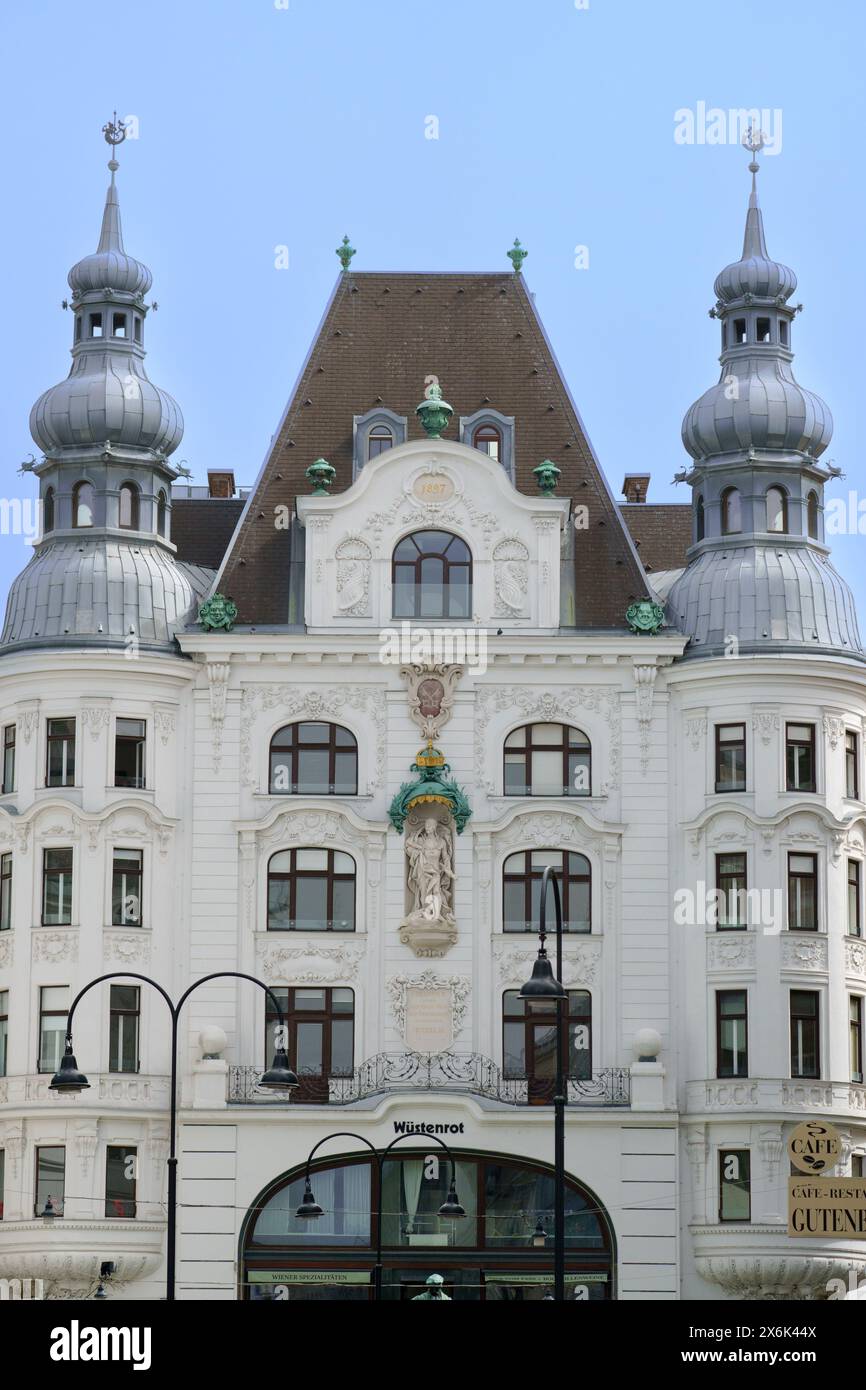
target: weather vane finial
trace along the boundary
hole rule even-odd
[[[755,177],[760,167],[757,162],[755,157],[765,145],[766,138],[763,132],[752,123],[748,128],[742,138],[741,145],[752,153],[752,159],[748,167],[752,175],[752,192],[756,192],[756,182]]]
[[[123,142],[126,137],[127,124],[118,119],[116,109],[111,120],[102,127],[104,138],[112,149]],[[108,166],[112,174],[112,182],[116,171],[119,166],[112,153]]]

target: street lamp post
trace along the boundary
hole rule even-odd
[[[376,1213],[376,1261],[374,1269],[374,1301],[381,1301],[382,1289],[382,1233],[383,1201],[382,1176],[384,1165],[392,1149],[404,1139],[413,1138],[417,1145],[418,1135],[402,1134],[397,1136],[381,1152],[366,1138],[353,1132],[340,1132],[326,1136],[317,1143],[309,1153],[305,1170],[305,1185],[302,1201],[296,1212],[297,1218],[317,1218],[324,1214],[324,1210],[316,1201],[312,1191],[310,1175],[312,1161],[319,1148],[331,1139],[343,1137],[353,1138],[370,1150],[376,1162],[379,1196]],[[431,1134],[424,1136],[445,1150],[451,1165],[451,1177],[448,1196],[437,1212],[439,1216],[452,1219],[465,1217],[466,1213],[459,1201],[456,1190],[456,1163],[449,1146],[437,1136]]]
[[[170,1140],[168,1161],[166,1265],[166,1301],[175,1301],[176,1230],[177,1222],[177,1157],[176,1153],[178,1024],[181,1009],[189,996],[198,987],[214,979],[227,978],[246,979],[264,989],[275,1008],[279,1025],[279,1039],[285,1039],[283,1014],[279,1002],[271,989],[256,977],[239,972],[226,971],[210,974],[194,982],[174,1004],[165,989],[150,977],[132,972],[120,972],[103,975],[89,982],[75,997],[68,1012],[65,1051],[59,1068],[48,1088],[58,1093],[77,1093],[89,1088],[87,1077],[79,1071],[73,1048],[72,1023],[74,1012],[80,1000],[90,989],[107,980],[119,978],[133,978],[153,986],[167,1003],[171,1019]],[[259,1086],[276,1091],[288,1091],[298,1086],[298,1078],[289,1066],[284,1040],[275,1049],[271,1067],[260,1077]]]
[[[539,949],[530,980],[521,987],[520,996],[531,1008],[532,1002],[553,1002],[556,1012],[556,1061],[554,1101],[554,1301],[565,1301],[565,1116],[567,1077],[567,1062],[564,1056],[566,1042],[562,1010],[567,993],[562,984],[562,940],[563,926],[559,886],[552,866],[548,865],[542,874],[539,929]],[[548,885],[553,887],[556,930],[556,973],[554,977],[546,949],[546,906]]]

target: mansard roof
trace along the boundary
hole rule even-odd
[[[325,457],[336,470],[335,492],[352,486],[353,419],[380,405],[408,419],[408,440],[425,438],[414,409],[423,396],[425,378],[435,373],[455,413],[443,439],[458,439],[459,419],[488,407],[515,418],[515,479],[519,491],[538,495],[532,469],[549,457],[562,471],[557,493],[589,508],[589,528],[577,534],[575,552],[578,627],[625,629],[625,611],[631,602],[648,594],[647,581],[629,533],[612,496],[521,275],[512,272],[480,274],[342,273],[218,576],[215,587],[238,603],[240,624],[279,624],[287,621],[291,532],[275,526],[275,515],[311,490],[304,471],[316,458]]]

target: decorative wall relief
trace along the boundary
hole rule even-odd
[[[826,937],[816,935],[809,939],[803,939],[803,934],[781,934],[781,957],[782,967],[788,969],[828,971],[828,954]]]
[[[111,717],[110,708],[106,705],[92,706],[82,708],[81,713],[82,726],[89,730],[92,739],[96,741],[99,737],[102,730],[109,727]]]
[[[212,738],[212,764],[214,772],[219,772],[222,754],[222,742],[228,685],[231,667],[229,662],[207,662],[207,670]]]
[[[148,930],[139,929],[135,931],[119,932],[105,931],[103,941],[103,958],[106,963],[116,962],[120,964],[147,964],[151,956],[151,934]]]
[[[280,710],[288,722],[295,718],[340,722],[350,710],[363,712],[375,726],[375,756],[369,759],[370,773],[367,790],[372,791],[382,783],[386,762],[386,707],[384,686],[358,686],[354,688],[295,684],[246,686],[242,691],[240,755],[241,775],[243,784],[258,790],[260,779],[256,768],[266,765],[268,749],[258,750],[261,764],[252,756],[257,713]]]
[[[0,936],[0,969],[11,967],[13,963],[14,947],[13,933],[10,931],[4,931]]]
[[[529,550],[517,536],[508,536],[497,542],[492,553],[494,576],[494,615],[508,617],[522,617],[527,615],[527,598],[529,575]]]
[[[32,935],[32,961],[61,962],[77,963],[78,959],[78,932],[68,928],[61,931],[47,931],[43,928],[35,928]]]
[[[755,969],[756,955],[755,937],[753,933],[737,931],[711,934],[707,935],[707,970],[732,970],[745,971]]]
[[[654,692],[658,670],[655,665],[645,664],[634,664],[633,671],[635,686],[636,714],[639,729],[640,761],[642,775],[646,775],[649,763]]]
[[[601,963],[602,949],[602,940],[579,942],[563,942],[563,983],[568,987],[589,987],[596,984]],[[528,948],[496,942],[494,946],[494,958],[502,985],[522,985],[530,978],[537,955],[537,945]],[[555,951],[555,942],[549,948]]]
[[[441,957],[457,939],[457,929],[453,909],[453,889],[455,877],[453,866],[453,835],[449,819],[436,806],[435,810],[424,808],[410,812],[405,825],[405,853],[407,864],[407,913],[400,925],[400,940],[405,945],[410,945],[419,957]]]
[[[845,968],[847,974],[866,976],[866,943],[859,940],[845,940]]]
[[[706,715],[691,715],[686,718],[685,723],[686,735],[693,751],[697,751],[706,735],[708,727],[708,721]]]
[[[781,725],[780,713],[776,710],[758,710],[753,713],[751,723],[752,730],[760,737],[762,743],[767,747],[770,743],[774,734],[780,731]]]
[[[339,614],[346,616],[370,616],[370,580],[372,561],[372,551],[368,543],[359,537],[349,536],[338,545],[335,553],[336,567],[337,608]]]
[[[460,665],[415,663],[400,668],[400,676],[407,680],[408,688],[407,692],[410,716],[421,732],[425,740],[436,740],[452,716],[457,684],[465,669]]]
[[[413,999],[420,991],[448,991],[450,995],[452,1040],[460,1033],[464,1025],[471,985],[468,977],[440,976],[430,967],[417,976],[399,974],[386,980],[386,990],[398,1033],[410,1047],[407,1031],[411,1018],[411,1005],[409,999],[409,991],[413,991]],[[418,1048],[412,1050],[429,1051],[437,1049]]]
[[[364,946],[356,944],[333,946],[303,945],[293,946],[273,946],[268,942],[258,939],[257,946],[263,976],[267,982],[293,985],[338,982],[351,982],[357,979],[360,966],[365,954]]]

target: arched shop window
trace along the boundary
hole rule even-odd
[[[409,1143],[396,1149],[384,1164],[380,1191],[377,1165],[366,1155],[323,1162],[311,1171],[311,1186],[324,1215],[312,1220],[295,1216],[304,1193],[303,1169],[278,1179],[250,1209],[242,1237],[244,1299],[367,1301],[372,1295],[377,1210],[383,1211],[383,1290],[386,1300],[410,1299],[421,1293],[430,1272],[442,1274],[445,1292],[456,1301],[537,1301],[550,1292],[553,1275],[553,1171],[515,1157],[455,1151],[457,1192],[467,1215],[457,1221],[438,1217],[438,1210],[447,1195],[451,1172],[447,1154]],[[572,1179],[566,1179],[566,1296],[603,1300],[612,1298],[613,1242],[610,1221],[594,1195]]]

